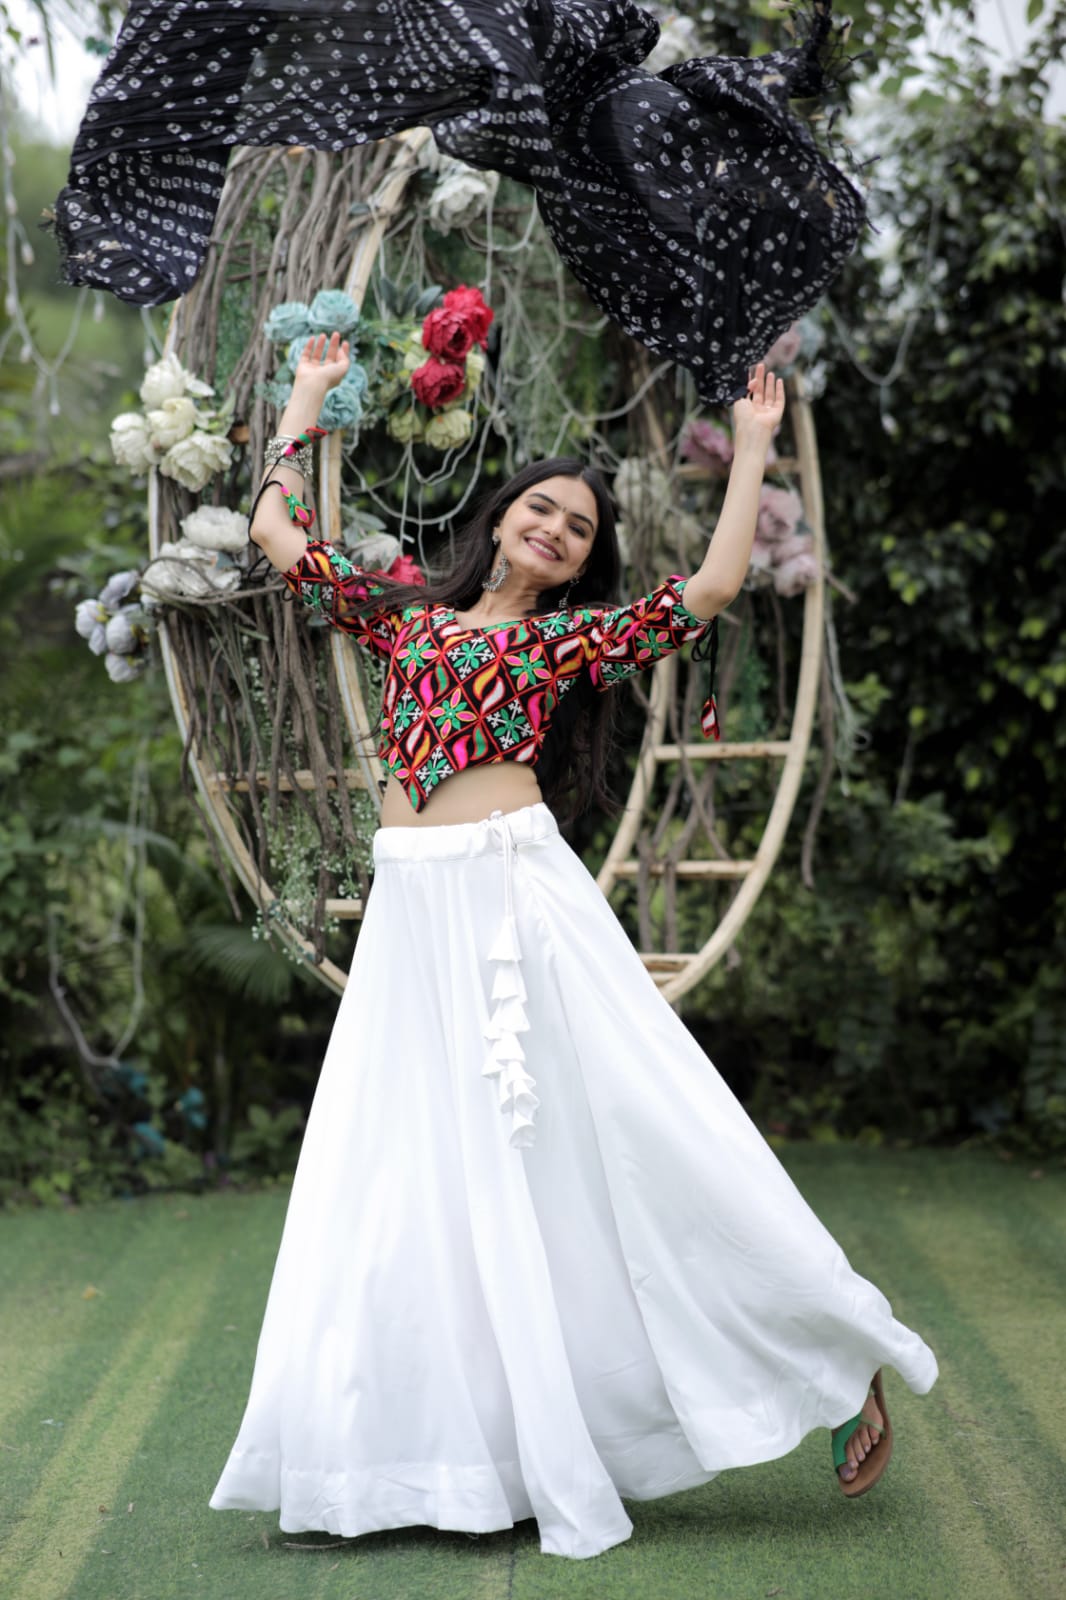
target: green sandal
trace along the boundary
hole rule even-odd
[[[859,1465],[855,1477],[846,1481],[836,1472],[838,1482],[843,1493],[850,1498],[861,1495],[873,1487],[883,1474],[892,1452],[893,1433],[884,1398],[880,1368],[874,1375],[870,1392],[876,1399],[883,1418],[883,1425],[877,1425],[862,1417],[862,1412],[832,1431],[832,1448],[834,1468],[838,1469],[847,1464],[846,1447],[858,1428],[864,1424],[882,1436],[878,1444]]]

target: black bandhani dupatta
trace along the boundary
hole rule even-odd
[[[804,44],[755,59],[699,58],[651,75],[639,66],[658,40],[658,22],[626,0],[174,0],[132,0],[125,24],[96,84],[73,151],[69,182],[56,203],[54,226],[68,282],[103,288],[136,305],[155,305],[188,291],[201,270],[232,146],[295,144],[333,151],[426,124],[443,150],[475,167],[493,169],[532,185],[558,252],[598,306],[645,346],[688,367],[705,402],[722,403],[744,393],[748,368],[828,288],[857,241],[865,213],[860,195],[789,111],[789,100],[823,92],[823,63],[832,46],[829,0],[814,0]]]

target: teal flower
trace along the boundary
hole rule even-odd
[[[358,325],[360,318],[359,307],[349,295],[340,290],[321,290],[314,298],[308,312],[309,332],[330,334],[335,331],[343,337],[351,333]]]
[[[270,313],[264,325],[264,334],[271,343],[287,343],[299,339],[306,340],[311,331],[309,306],[301,302],[287,302],[278,305]]]
[[[357,389],[343,385],[337,386],[327,394],[319,414],[319,425],[331,431],[355,426],[361,419],[362,415],[361,397]]]

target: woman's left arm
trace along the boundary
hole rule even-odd
[[[719,614],[738,594],[750,563],[767,453],[774,433],[783,418],[785,402],[784,382],[759,363],[749,381],[747,398],[737,401],[733,407],[734,455],[722,509],[701,567],[684,583],[683,604],[691,614],[709,619]]]

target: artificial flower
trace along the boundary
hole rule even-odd
[[[425,443],[439,450],[444,450],[458,447],[469,439],[473,431],[473,418],[470,412],[455,408],[449,408],[434,415],[425,425]]]
[[[318,422],[320,426],[330,431],[353,426],[362,418],[362,407],[360,395],[356,386],[337,385],[327,393],[319,414]]]
[[[819,566],[812,548],[794,555],[787,560],[775,566],[773,572],[773,583],[775,591],[780,595],[787,598],[797,595],[816,581],[819,573]]]
[[[311,332],[310,319],[310,308],[302,302],[284,302],[273,308],[265,321],[263,331],[266,338],[273,343],[283,343],[287,345],[296,340],[306,341]]]
[[[460,396],[465,386],[466,378],[463,366],[432,357],[411,374],[411,388],[417,399],[432,408],[443,407]]]
[[[424,435],[424,423],[411,406],[390,412],[387,422],[387,430],[390,437],[401,444],[421,440]]]
[[[147,664],[147,658],[143,656],[138,659],[127,654],[109,652],[105,657],[105,667],[112,682],[119,683],[130,682],[141,676]]]
[[[340,290],[320,290],[307,310],[308,332],[330,334],[335,331],[343,337],[351,333],[356,327],[360,318],[359,307],[349,295]]]
[[[797,322],[791,325],[774,343],[764,358],[766,367],[777,376],[783,376],[794,366],[802,350],[803,340],[801,324]]]
[[[184,368],[172,351],[148,368],[140,389],[140,397],[145,407],[150,409],[160,407],[165,400],[185,395],[200,397],[212,396],[214,392],[211,386],[196,378]]]
[[[110,443],[114,458],[118,464],[128,467],[135,472],[145,472],[157,461],[157,454],[153,447],[146,418],[139,413],[124,413],[115,418],[111,424]]]
[[[748,576],[754,580],[765,579],[768,583],[774,563],[774,547],[757,537],[753,543],[749,563]]]
[[[471,328],[474,342],[486,347],[489,328],[494,319],[494,312],[485,302],[481,293],[478,289],[461,285],[443,295],[443,306],[449,310],[454,310],[467,319]]]
[[[385,575],[397,583],[407,583],[424,585],[426,580],[422,570],[410,556],[400,554],[393,562],[387,570]]]
[[[248,541],[249,519],[242,513],[221,507],[201,506],[181,520],[181,527],[186,540],[199,548],[236,554],[245,551]]]
[[[766,486],[761,491],[757,523],[757,537],[768,543],[774,543],[793,534],[803,515],[802,502],[796,491]]]
[[[109,614],[101,605],[98,599],[86,599],[78,603],[75,609],[75,627],[78,634],[87,641],[93,654],[102,655],[106,649],[106,625]]]
[[[697,418],[689,421],[683,432],[681,444],[681,453],[684,458],[717,473],[723,473],[733,461],[734,447],[732,439],[726,430],[707,419]]]
[[[219,567],[217,554],[183,541],[162,543],[157,557],[149,563],[141,579],[142,591],[149,597],[162,603],[193,599],[208,599],[224,595],[238,585],[241,576],[236,566]]]
[[[486,357],[482,350],[475,345],[470,351],[466,359],[466,382],[463,393],[464,398],[473,394],[478,387],[486,366]]]
[[[812,550],[813,546],[813,539],[810,533],[804,532],[796,532],[780,539],[773,543],[772,548],[773,559],[775,565],[780,565]]]
[[[421,343],[433,355],[452,361],[460,362],[464,360],[474,343],[474,335],[470,319],[460,314],[457,310],[442,306],[430,312],[422,324]]]
[[[199,417],[194,401],[186,395],[168,397],[159,407],[148,411],[147,418],[152,443],[157,451],[164,452],[193,431]]]
[[[443,233],[468,226],[484,213],[494,198],[498,187],[499,178],[495,172],[477,171],[458,161],[447,163],[429,198],[428,213],[431,227]]]
[[[111,615],[133,591],[139,582],[140,574],[138,569],[128,569],[113,574],[99,594],[99,604]]]
[[[137,607],[124,607],[108,620],[105,630],[106,645],[109,652],[119,655],[128,655],[136,652],[144,641],[135,626],[137,615]]]
[[[382,530],[365,533],[359,531],[358,524],[354,523],[345,529],[345,548],[360,566],[372,571],[387,572],[402,553],[401,542],[397,537]]]
[[[232,448],[227,439],[222,436],[197,430],[170,447],[158,466],[162,474],[175,480],[192,492],[200,492],[214,474],[224,471],[230,464]]]

